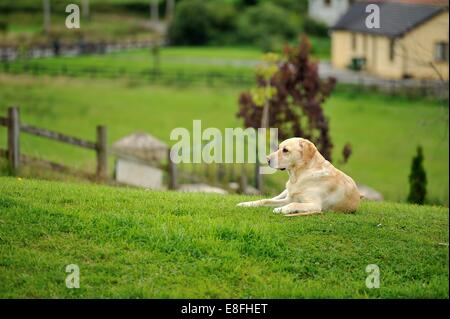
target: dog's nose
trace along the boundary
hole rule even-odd
[[[267,163],[270,165],[270,161],[271,161],[269,156],[266,156]]]

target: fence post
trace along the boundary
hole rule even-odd
[[[15,174],[18,170],[20,165],[20,121],[19,108],[15,107],[9,107],[8,110],[8,118],[7,122],[8,128],[8,159],[11,171]]]
[[[96,150],[97,160],[97,177],[101,180],[107,179],[108,170],[107,167],[108,163],[107,152],[107,127],[99,125],[101,126],[97,126],[97,143],[96,141],[97,146]]]
[[[177,175],[176,164],[171,160],[170,153],[170,147],[168,150],[168,188],[171,190],[173,190],[177,188]]]
[[[241,171],[239,179],[239,191],[241,194],[245,194],[247,189],[247,177],[246,168],[244,164],[241,164]]]
[[[255,180],[255,188],[260,191],[262,191],[262,175],[260,174],[260,170],[259,153],[258,146],[256,146],[256,160],[254,168]]]

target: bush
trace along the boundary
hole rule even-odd
[[[292,10],[297,12],[297,14],[301,14],[301,12],[307,12],[308,10],[308,1],[306,0],[263,0],[265,1],[269,1],[274,3],[275,4],[288,10]]]
[[[174,44],[183,45],[200,45],[208,43],[210,39],[210,34],[213,21],[212,13],[207,5],[202,0],[185,0],[176,6],[174,17],[168,32],[170,42]]]
[[[305,16],[302,23],[302,28],[303,32],[310,36],[327,37],[328,35],[328,26],[323,23],[311,18],[307,16]]]
[[[0,32],[4,32],[8,31],[8,22],[4,21],[0,21]]]
[[[323,156],[330,161],[333,146],[329,130],[329,121],[324,112],[323,105],[334,89],[336,82],[334,78],[320,79],[317,70],[317,64],[309,60],[310,46],[308,39],[304,35],[297,47],[286,47],[284,51],[284,57],[280,59],[275,55],[271,55],[272,65],[276,68],[263,69],[257,73],[256,82],[256,87],[251,91],[242,92],[239,99],[239,110],[237,116],[244,120],[244,126],[254,128],[265,127],[278,128],[278,139],[282,140],[294,136],[306,138],[314,142]],[[347,160],[351,152],[350,146],[347,146],[346,155]],[[272,91],[268,96],[260,92],[267,92]],[[268,118],[267,123],[263,118]]]
[[[218,44],[227,44],[235,42],[235,23],[234,18],[236,13],[233,5],[224,1],[220,1],[208,2],[200,0],[185,0],[177,5],[172,23],[169,28],[169,39],[172,44],[181,45],[202,45],[211,43]]]
[[[212,21],[210,32],[210,43],[216,45],[235,44],[237,40],[236,39],[236,18],[237,13],[235,7],[231,4],[224,0],[220,1],[214,0],[216,1],[208,2],[208,7],[211,13]]]
[[[410,190],[407,201],[411,203],[419,204],[420,205],[424,204],[426,193],[426,186],[427,182],[425,170],[423,166],[423,152],[420,146],[417,149],[417,155],[413,158],[412,162],[411,171],[409,176]]]
[[[265,50],[274,50],[273,46],[278,46],[283,42],[294,38],[300,31],[299,25],[286,10],[269,2],[265,2],[255,6],[247,8],[242,15],[238,18],[237,25],[237,32],[240,42],[247,44],[257,44]]]

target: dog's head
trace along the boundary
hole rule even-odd
[[[290,169],[294,167],[300,167],[304,166],[316,155],[317,149],[313,143],[306,139],[300,138],[291,138],[284,141],[279,145],[279,149],[267,156],[267,160],[270,167],[282,170],[286,169]]]

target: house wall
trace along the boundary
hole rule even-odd
[[[449,68],[448,60],[444,62],[435,60],[435,45],[439,42],[444,42],[449,43],[449,15],[448,11],[442,13],[431,20],[428,21],[418,28],[417,28],[406,34],[404,38],[399,41],[399,45],[398,52],[406,55],[404,69],[406,73],[410,73],[419,78],[437,78],[437,73],[430,65],[431,62],[446,80],[449,78],[448,68]]]
[[[449,16],[448,11],[440,14],[409,32],[403,38],[395,39],[394,44],[393,59],[390,58],[390,46],[391,41],[388,37],[368,34],[357,33],[353,33],[346,31],[332,31],[332,65],[337,68],[346,68],[351,62],[352,58],[361,57],[366,57],[366,70],[372,74],[391,79],[398,79],[407,74],[415,78],[426,79],[438,78],[438,73],[429,65],[433,63],[443,77],[448,80],[448,61],[444,62],[435,60],[435,44],[438,42],[449,42]],[[352,47],[353,36],[355,38],[356,48]]]
[[[308,12],[309,16],[324,23],[329,26],[334,25],[337,21],[347,10],[349,6],[350,0],[330,0],[330,5],[326,6],[325,0],[309,0],[308,5]]]

